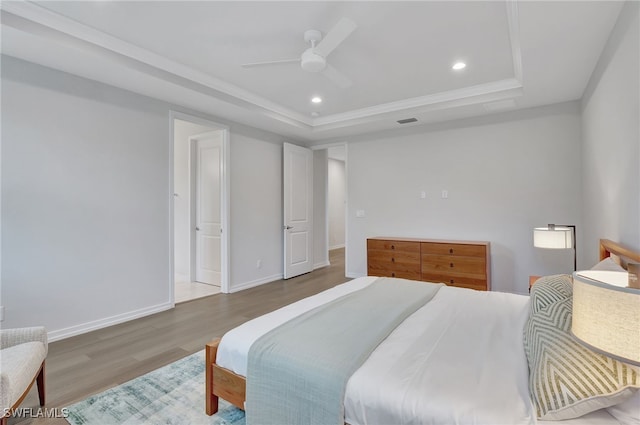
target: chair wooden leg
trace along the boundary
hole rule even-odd
[[[40,406],[44,406],[45,404],[45,369],[45,361],[43,361],[40,371],[36,379],[37,383]]]
[[[3,425],[7,425],[8,421],[8,417],[6,416],[5,416],[0,419],[0,424]]]

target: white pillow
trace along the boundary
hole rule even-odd
[[[626,270],[620,265],[614,261],[611,257],[607,257],[592,267],[591,270],[611,271],[626,272]]]
[[[640,425],[640,391],[636,391],[634,395],[630,398],[617,405],[611,406],[606,409],[609,413],[619,421],[620,425]]]

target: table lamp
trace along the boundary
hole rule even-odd
[[[592,350],[628,364],[640,366],[640,289],[627,286],[629,281],[629,274],[625,272],[601,271],[590,270],[573,272],[573,312],[571,333],[578,341]]]
[[[574,266],[573,271],[577,270],[576,237],[576,225],[562,225],[548,224],[548,227],[542,227],[534,228],[533,234],[534,246],[539,248],[552,249],[573,249],[574,253]]]

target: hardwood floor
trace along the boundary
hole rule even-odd
[[[344,277],[344,248],[330,251],[331,265],[292,279],[277,281],[233,294],[219,294],[179,304],[174,309],[118,325],[51,343],[46,362],[47,408],[61,408],[134,378],[203,349],[205,343],[246,321],[349,280]],[[12,417],[8,424],[68,424],[64,419],[49,419],[21,420]],[[39,405],[35,385],[21,407],[37,409]]]

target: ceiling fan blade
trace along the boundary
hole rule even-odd
[[[273,61],[269,61],[250,63],[243,64],[241,65],[243,68],[258,67],[258,66],[273,65],[279,64],[288,63],[300,62],[300,58],[296,58],[294,59],[286,59]]]
[[[345,89],[351,87],[353,84],[351,80],[343,74],[336,69],[330,65],[327,65],[325,69],[322,72],[322,74],[336,85],[341,88]]]
[[[325,57],[326,57],[346,39],[358,26],[350,19],[343,17],[323,38],[317,46],[315,46],[315,52]]]

